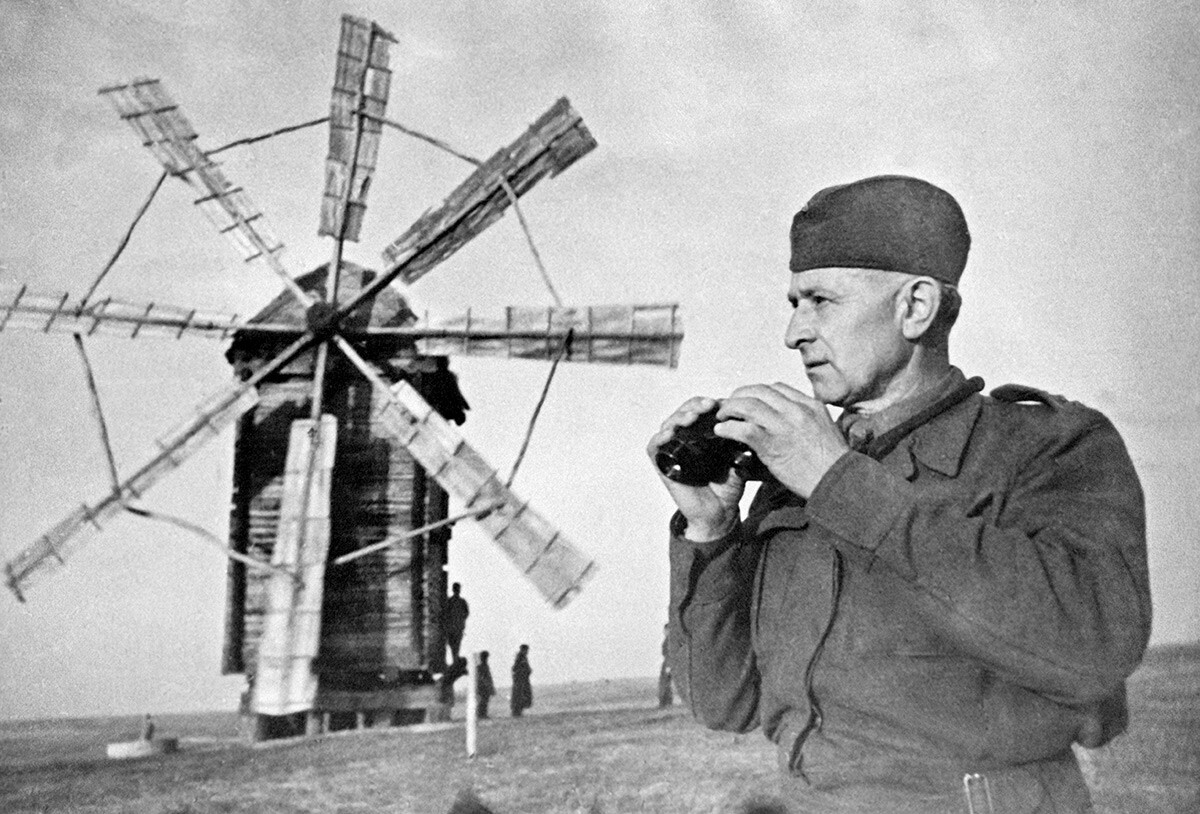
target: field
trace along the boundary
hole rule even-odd
[[[522,719],[498,718],[480,724],[478,756],[468,762],[460,723],[347,732],[252,747],[240,740],[237,716],[231,713],[158,716],[159,733],[181,737],[180,754],[132,761],[106,761],[104,743],[136,737],[140,725],[136,717],[13,722],[0,722],[0,811],[192,814],[264,811],[293,813],[448,812],[459,794],[473,793],[499,814],[545,812],[605,814],[616,812],[740,812],[752,801],[768,803],[776,782],[772,747],[758,732],[740,737],[703,730],[679,707],[657,710],[652,678],[535,687],[534,714]],[[1080,755],[1100,814],[1189,814],[1200,811],[1200,646],[1155,650],[1129,686],[1132,722],[1129,732],[1110,746]],[[501,696],[495,710],[506,713]]]

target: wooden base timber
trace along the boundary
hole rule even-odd
[[[301,736],[312,737],[328,732],[355,729],[383,728],[449,720],[452,703],[443,700],[440,688],[435,683],[364,691],[343,690],[319,690],[315,708],[304,712],[282,716],[272,716],[253,713],[243,708],[243,729],[248,740],[254,742]]]

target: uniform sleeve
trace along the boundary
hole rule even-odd
[[[678,513],[671,522],[670,561],[670,611],[667,656],[676,685],[697,719],[712,729],[746,732],[758,726],[759,679],[751,641],[751,594],[757,562],[757,547],[747,541],[741,524],[723,539],[700,545],[683,538],[686,522]]]
[[[872,459],[854,452],[843,456],[818,485],[808,504],[810,518],[832,532],[837,545],[869,560],[871,568],[885,567],[916,590],[926,621],[951,647],[982,662],[1002,678],[1069,705],[1093,704],[1111,695],[1139,663],[1148,639],[1150,620],[1143,494],[1132,464],[1116,429],[1099,413],[1079,408],[1085,414],[1055,440],[1044,443],[1017,471],[1008,489],[971,496],[963,505],[919,500],[916,487]]]

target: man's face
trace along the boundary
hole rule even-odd
[[[905,275],[865,269],[821,268],[792,274],[788,296],[794,310],[785,335],[785,343],[790,348],[799,350],[815,397],[826,404],[847,407],[882,397],[911,355],[911,346],[902,334],[896,296],[907,279]]]

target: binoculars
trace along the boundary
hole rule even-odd
[[[697,417],[692,424],[677,428],[670,439],[661,446],[655,456],[656,467],[668,478],[684,485],[697,486],[725,482],[731,468],[746,480],[764,480],[769,472],[751,448],[741,442],[718,436],[714,433],[719,405]]]

